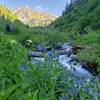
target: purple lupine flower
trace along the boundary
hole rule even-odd
[[[20,65],[19,67],[21,71],[28,71],[28,67],[24,65]]]
[[[64,94],[63,93],[60,100],[66,100],[66,98]]]
[[[73,93],[73,89],[70,85],[69,87],[69,93],[72,94]]]
[[[76,79],[75,81],[75,85],[76,83],[80,88],[84,87],[84,81],[79,79]]]
[[[45,48],[41,45],[39,45],[36,47],[38,51],[43,52],[45,51]]]
[[[76,82],[77,85],[80,85],[80,80],[77,79]]]
[[[52,51],[48,51],[47,54],[47,55],[49,58],[53,57],[53,52]]]
[[[78,86],[82,87],[83,85],[82,81],[78,79],[75,81]]]
[[[52,64],[52,61],[50,60],[48,60],[48,64]]]

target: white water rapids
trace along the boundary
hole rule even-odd
[[[89,71],[84,68],[83,68],[81,64],[77,62],[72,60],[72,58],[76,55],[71,54],[71,56],[69,56],[65,54],[61,55],[59,55],[58,58],[58,62],[61,64],[62,68],[66,68],[67,71],[70,71],[76,76],[84,78],[89,79],[92,77],[94,76],[89,72]],[[32,64],[35,64],[39,62],[44,62],[45,59],[44,58],[34,57],[34,60],[31,61]],[[72,47],[70,45],[66,44],[65,44],[61,47],[68,52],[70,51]]]

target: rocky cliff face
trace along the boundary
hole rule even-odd
[[[35,11],[28,7],[23,7],[19,8],[11,11],[17,16],[17,18],[25,24],[27,24],[31,26],[44,26],[49,24],[57,18],[56,16],[53,16],[45,12]]]

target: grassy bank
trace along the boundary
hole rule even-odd
[[[1,40],[0,38],[0,99],[3,100],[63,100],[64,98],[72,100],[78,100],[79,98],[82,100],[88,99],[99,100],[100,97],[99,92],[100,87],[99,84],[100,81],[99,78],[87,83],[82,79],[77,78],[69,72],[61,69],[60,65],[52,60],[52,64],[48,64],[48,60],[45,60],[45,62],[41,64],[33,65],[28,61],[27,56],[26,49],[21,46],[17,41],[17,43],[13,43],[10,41],[6,39],[2,38]]]

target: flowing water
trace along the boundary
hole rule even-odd
[[[80,63],[75,61],[76,60],[71,59],[75,57],[75,55],[71,54],[69,57],[68,54],[59,54],[57,58],[59,58],[57,60],[60,64],[62,68],[66,68],[66,71],[69,71],[75,75],[75,76],[84,78],[89,79],[93,78],[93,76],[88,70],[84,69]],[[44,58],[34,57],[34,60],[31,61],[32,64],[38,64],[39,62],[39,65],[42,61],[43,63],[45,59]],[[68,44],[64,44],[62,47],[65,51],[69,53],[70,51],[71,53],[71,49],[72,47]],[[50,51],[49,52],[50,54]]]
[[[81,94],[80,89],[81,89],[83,94],[84,91],[85,93],[94,97],[94,95],[96,99],[91,99],[92,100],[100,100],[100,92],[99,94],[100,87],[99,89],[100,78],[97,76],[93,76],[89,71],[82,67],[81,63],[76,61],[77,60],[72,59],[75,58],[75,55],[72,53],[71,52],[72,48],[71,50],[72,47],[70,45],[66,44],[65,44],[61,47],[68,53],[59,53],[59,54],[55,56],[55,53],[52,52],[54,51],[50,51],[46,53],[46,54],[48,58],[49,61],[50,59],[49,65],[52,60],[53,60],[57,61],[59,65],[62,70],[61,73],[62,71],[60,78],[65,84],[61,84],[63,85],[62,86],[64,85],[65,87],[71,94],[73,97],[73,94],[80,96],[79,95],[80,92]],[[36,65],[40,65],[38,66],[42,65],[46,58],[40,57],[34,57],[34,59],[31,59],[31,64]],[[68,87],[66,88],[66,82],[67,84],[68,82]],[[58,52],[59,50],[57,51],[56,49],[55,52]],[[64,100],[66,99],[62,99],[60,100]],[[71,54],[69,55],[70,52]],[[89,100],[90,100],[90,99],[86,99]]]

